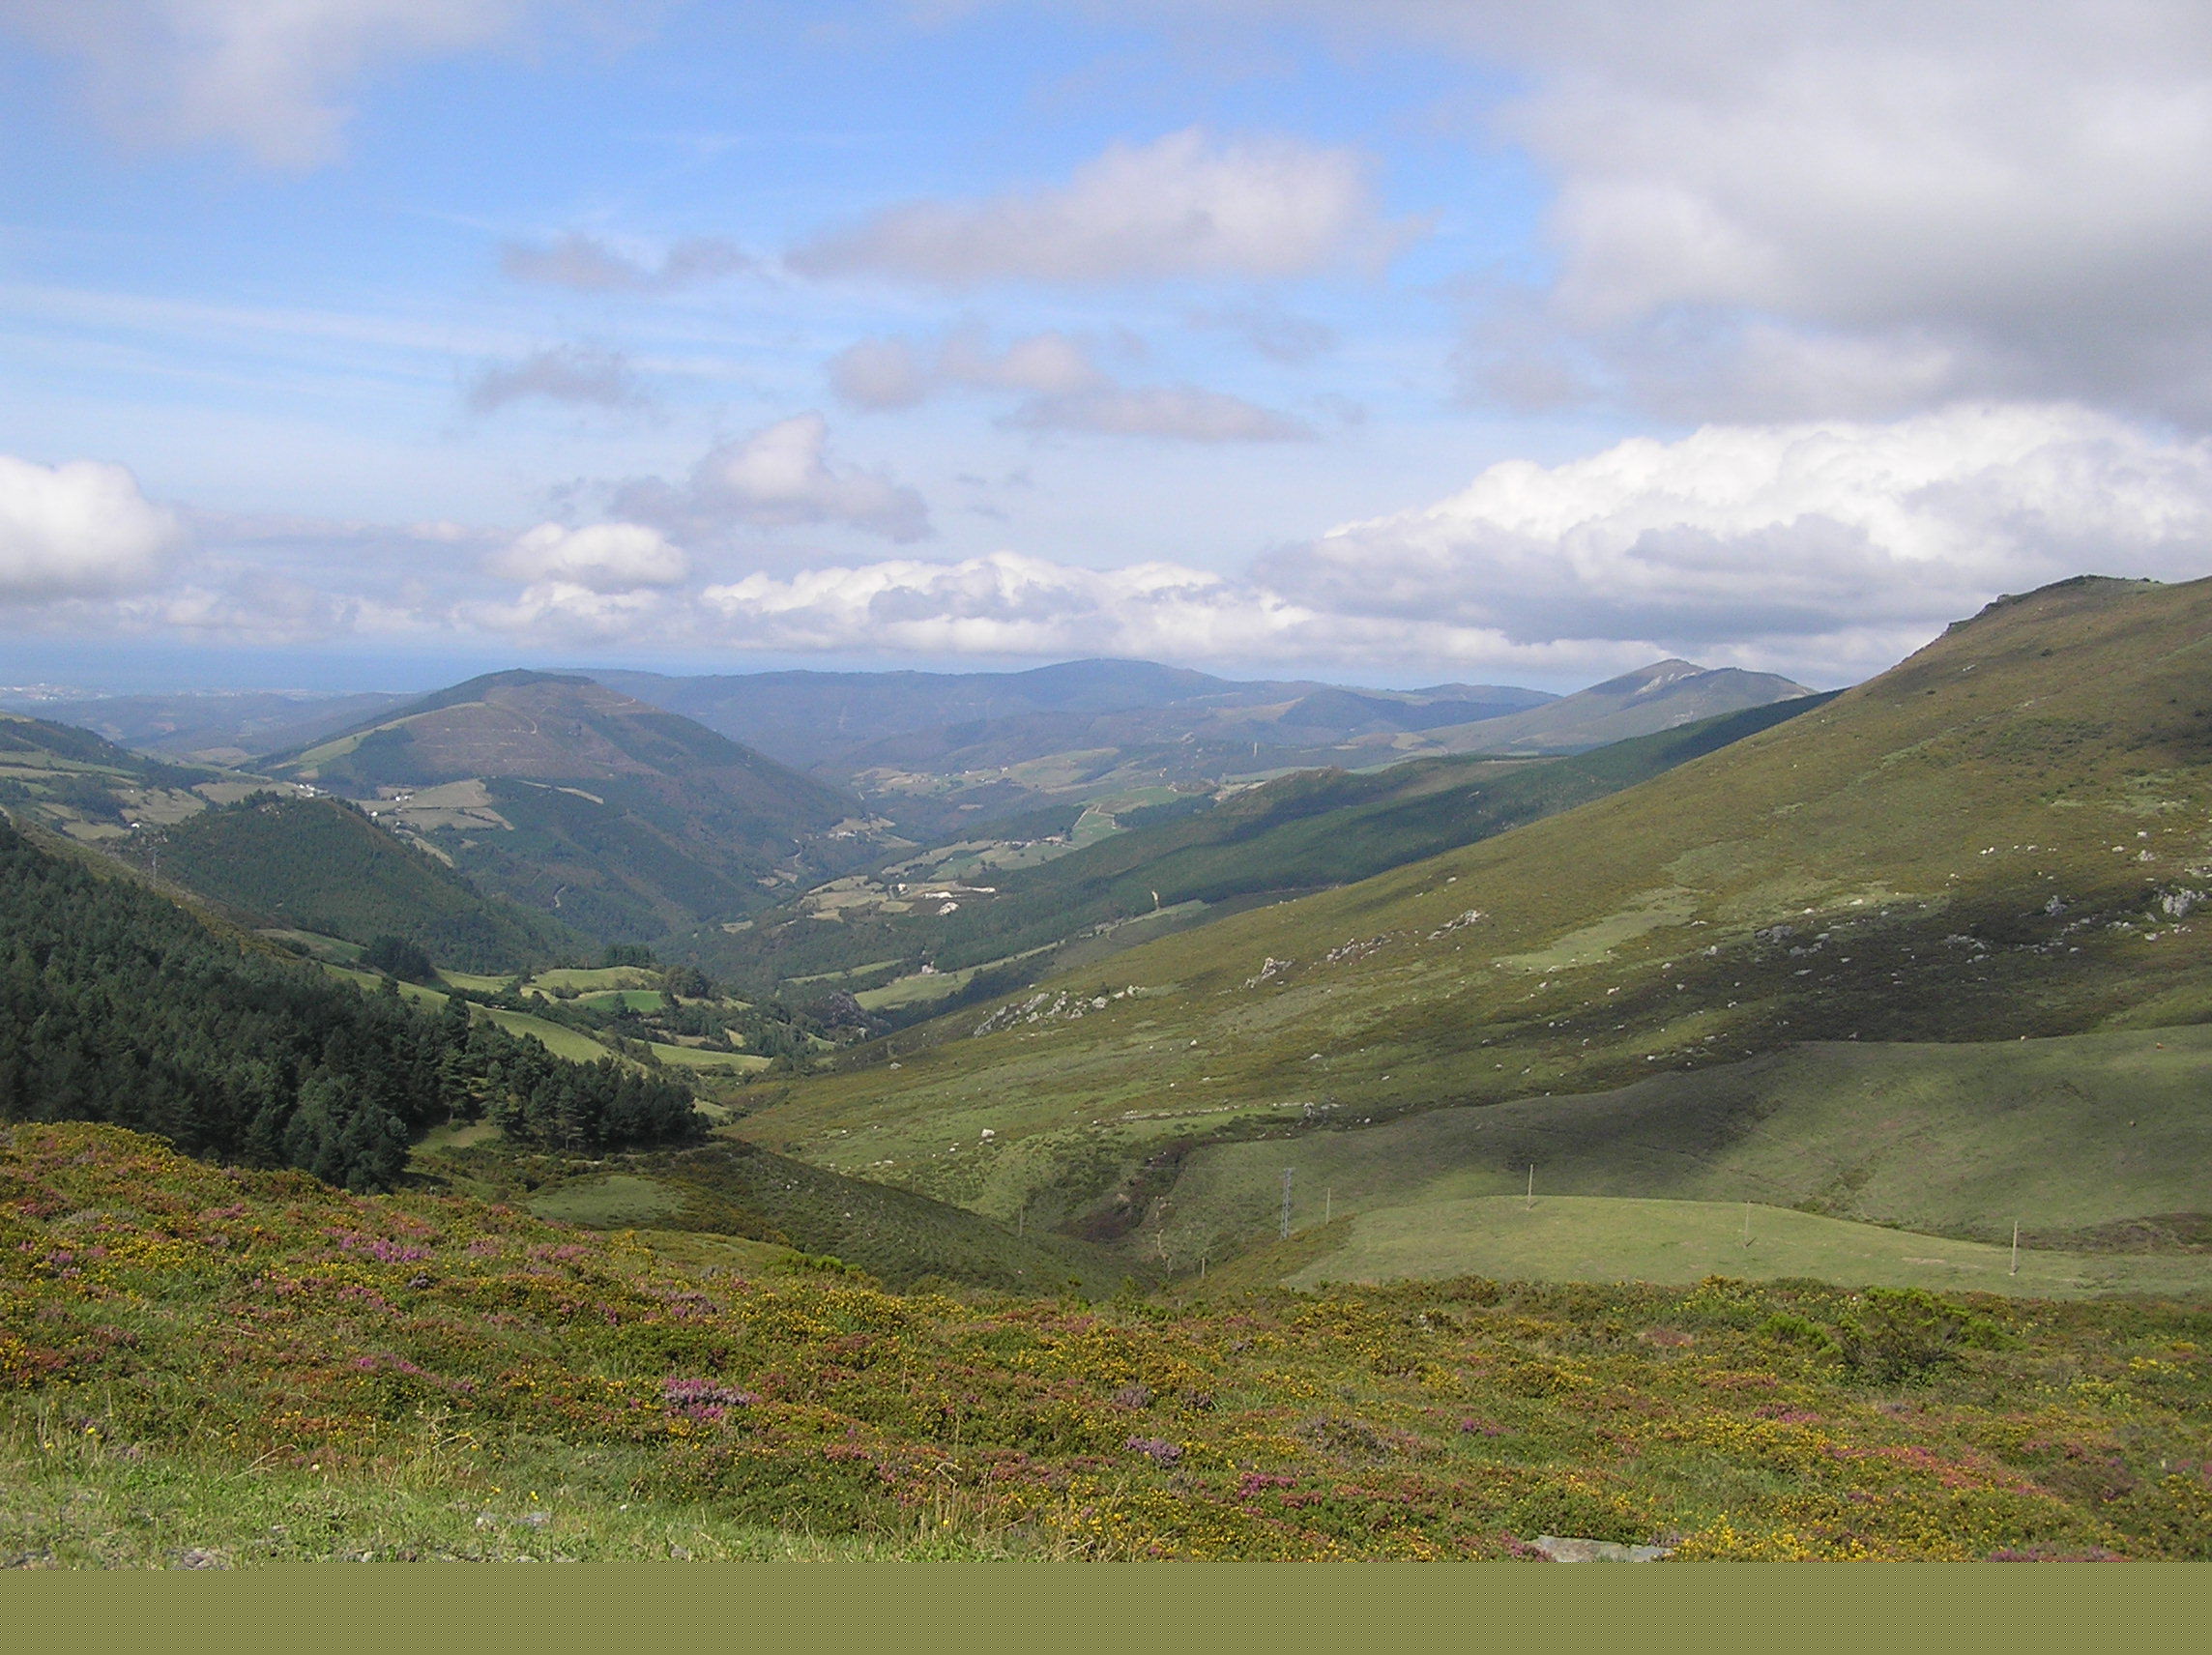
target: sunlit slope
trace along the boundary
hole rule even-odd
[[[1807,1039],[1988,1039],[2189,1022],[2212,1012],[2212,933],[2185,918],[2195,892],[2212,889],[2206,763],[2212,743],[2212,587],[2081,580],[2002,603],[1830,705],[1604,800],[1333,892],[1239,916],[1116,957],[1112,982],[1063,978],[1037,1006],[987,1019],[973,1010],[903,1040],[899,1063],[813,1082],[747,1129],[805,1153],[832,1152],[823,1133],[870,1131],[883,1176],[992,1207],[1038,1197],[1057,1206],[1150,1199],[1135,1162],[1203,1134],[1251,1131],[1258,1120],[1349,1122],[1409,1109],[1611,1089],[1664,1068],[1701,1069]]]

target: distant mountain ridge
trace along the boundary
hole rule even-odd
[[[1428,739],[1452,751],[1572,753],[1732,712],[1816,693],[1811,687],[1777,675],[1730,668],[1712,669],[1672,657],[1527,711],[1423,732]]]
[[[1011,673],[836,673],[802,671],[691,677],[590,669],[587,676],[640,699],[675,711],[784,761],[813,769],[844,761],[864,747],[918,733],[1042,716],[1072,718],[1202,706],[1208,711],[1313,704],[1314,711],[1339,696],[1356,703],[1356,719],[1371,720],[1385,708],[1424,709],[1434,704],[1459,704],[1494,714],[1534,707],[1556,698],[1544,692],[1509,686],[1448,684],[1406,692],[1357,690],[1308,681],[1237,681],[1150,662],[1092,658]],[[1319,729],[1339,730],[1341,720],[1314,717],[1307,722]],[[1172,740],[1187,730],[1188,721],[1175,724]]]

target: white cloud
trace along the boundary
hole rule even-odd
[[[756,268],[753,259],[735,244],[716,238],[691,238],[669,245],[656,263],[622,254],[600,240],[572,231],[542,247],[511,243],[501,249],[501,271],[511,279],[532,284],[558,286],[588,293],[666,293],[742,274]]]
[[[2071,406],[1963,405],[1882,425],[1837,421],[1780,426],[1709,426],[1676,442],[1636,438],[1584,459],[1549,468],[1521,460],[1493,466],[1465,490],[1432,507],[1353,524],[1266,561],[1260,576],[1293,599],[1322,612],[1486,628],[1515,642],[1641,638],[1685,651],[1733,645],[1832,657],[1833,640],[1882,630],[1904,649],[1937,624],[1971,612],[1990,597],[2086,570],[2190,579],[2212,571],[2212,445],[2166,441],[2110,417]]]
[[[214,140],[239,143],[266,165],[305,169],[335,158],[349,111],[344,96],[365,69],[389,59],[448,55],[487,44],[509,35],[532,9],[533,0],[0,0],[0,24],[48,49],[79,59],[85,69],[91,99],[112,126],[131,138],[190,143]]]
[[[185,537],[176,515],[146,501],[130,472],[121,466],[82,460],[50,467],[0,454],[0,602],[32,602],[118,592],[151,582]]]
[[[540,350],[513,363],[485,365],[471,384],[464,398],[472,413],[489,413],[515,402],[533,399],[617,409],[646,407],[651,401],[623,353],[593,346],[566,345]]]
[[[1126,387],[1098,367],[1085,345],[1057,330],[1018,338],[995,351],[982,329],[955,329],[933,346],[897,338],[862,340],[831,360],[830,383],[844,400],[856,406],[878,410],[912,407],[949,388],[1030,394],[1003,422],[1021,429],[1217,443],[1305,439],[1314,434],[1303,422],[1227,393],[1188,386]]]
[[[884,473],[838,460],[830,452],[828,423],[820,414],[805,412],[714,448],[696,464],[684,488],[674,488],[655,479],[630,484],[616,493],[616,508],[626,515],[705,534],[734,523],[764,528],[834,523],[907,542],[932,534],[926,506],[919,493]]]
[[[1103,653],[1213,659],[1269,652],[1269,642],[1311,619],[1267,595],[1203,571],[1151,562],[1109,570],[1086,569],[1009,552],[950,563],[897,560],[855,566],[820,567],[782,577],[763,573],[703,590],[701,602],[720,619],[719,640],[744,648],[1030,656]]]
[[[1367,161],[1356,153],[1280,137],[1253,137],[1215,142],[1194,128],[1141,146],[1117,143],[1061,186],[968,203],[918,201],[890,208],[852,228],[826,235],[791,254],[792,267],[814,276],[876,275],[956,288],[1002,280],[1103,283],[1185,277],[1290,277],[1352,262],[1379,262],[1405,245],[1412,230],[1383,223],[1374,199]]]
[[[2212,11],[2197,0],[1957,0],[1939,6],[1882,0],[1561,0],[1540,6],[1469,0],[1118,0],[1113,17],[1146,10],[1181,29],[1208,15],[1239,32],[1256,22],[1313,21],[1364,47],[1387,31],[1461,54],[1490,81],[1521,88],[1492,105],[1493,134],[1527,154],[1555,191],[1547,225],[1557,271],[1541,316],[1554,338],[1502,353],[1493,377],[1519,400],[1591,396],[1704,418],[1887,417],[1963,396],[2081,400],[2205,423],[2212,411]]]
[[[689,559],[655,528],[618,521],[572,528],[547,521],[523,534],[487,562],[492,572],[526,584],[560,582],[603,594],[673,585],[689,575]]]

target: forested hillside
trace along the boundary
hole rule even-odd
[[[338,799],[285,798],[268,792],[188,819],[162,832],[158,846],[161,873],[199,894],[291,926],[364,944],[386,935],[416,944],[441,964],[472,973],[521,973],[583,953],[588,945],[554,920],[482,894],[463,876],[368,820],[357,807]]]
[[[415,1010],[395,992],[369,995],[308,967],[248,951],[154,892],[41,851],[12,827],[0,823],[0,1118],[99,1120],[157,1134],[196,1154],[259,1166],[295,1166],[356,1190],[388,1187],[405,1166],[410,1137],[445,1118],[489,1117],[513,1138],[569,1147],[683,1141],[698,1130],[689,1095],[682,1087],[608,1061],[568,1063],[485,1021],[474,1023],[457,997],[438,1018]]]

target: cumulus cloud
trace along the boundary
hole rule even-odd
[[[1381,218],[1363,157],[1279,136],[1215,140],[1194,128],[1143,145],[1116,144],[1062,185],[973,202],[919,201],[892,207],[851,228],[825,235],[789,255],[793,268],[811,276],[882,276],[956,288],[1005,280],[1089,284],[1186,277],[1289,277],[1353,262],[1381,262],[1406,244],[1414,231]]]
[[[932,532],[926,505],[918,492],[882,472],[837,459],[830,450],[828,422],[819,413],[803,413],[714,448],[700,460],[682,488],[653,479],[628,485],[617,493],[616,508],[630,517],[709,533],[732,523],[766,528],[819,524],[844,525],[904,542],[925,537]]]
[[[470,411],[483,415],[519,401],[540,399],[568,404],[618,409],[646,407],[651,401],[623,353],[597,347],[566,345],[538,351],[514,363],[485,365],[468,388],[465,400]]]
[[[831,385],[849,404],[875,410],[911,407],[949,388],[1030,393],[1003,421],[1014,428],[1214,443],[1303,439],[1314,434],[1303,422],[1224,392],[1187,386],[1126,387],[1102,370],[1082,343],[1055,330],[1019,338],[995,351],[981,329],[955,329],[933,346],[895,337],[860,341],[830,362]]]
[[[581,292],[660,294],[713,281],[753,270],[756,262],[735,244],[716,238],[684,239],[670,245],[656,262],[626,256],[598,239],[572,232],[543,246],[509,244],[501,249],[500,267],[509,278],[525,283],[563,287]]]
[[[805,650],[877,649],[917,653],[1024,655],[1103,652],[1207,658],[1267,652],[1268,640],[1311,619],[1269,595],[1203,571],[1154,562],[1099,571],[1007,552],[952,563],[895,560],[855,566],[814,568],[785,577],[762,573],[703,590],[701,602],[721,619],[720,636],[747,647]]]
[[[689,574],[688,557],[654,527],[623,522],[601,523],[575,529],[547,521],[526,532],[487,561],[492,572],[527,584],[561,582],[600,594],[677,584]]]
[[[0,454],[0,602],[24,603],[115,593],[152,581],[186,536],[175,513],[147,502],[130,472],[121,466],[83,460],[49,466]]]
[[[113,127],[133,139],[190,143],[218,140],[240,144],[264,164],[297,170],[325,162],[338,154],[342,130],[351,113],[345,95],[365,70],[390,60],[449,55],[488,44],[511,33],[533,8],[531,0],[0,0],[0,24],[43,47],[79,60],[93,103]]]
[[[2212,446],[2161,440],[2139,427],[2080,407],[1965,405],[1884,424],[1828,421],[1781,426],[1707,427],[1674,443],[1639,438],[1557,467],[1515,460],[1491,467],[1463,491],[1428,508],[1347,525],[1266,561],[1260,577],[1317,611],[1490,629],[1516,643],[1573,638],[1652,639],[1681,650],[1751,642],[1819,653],[1819,641],[1874,626],[1904,641],[1994,596],[2086,570],[2191,578],[2212,571]]]

